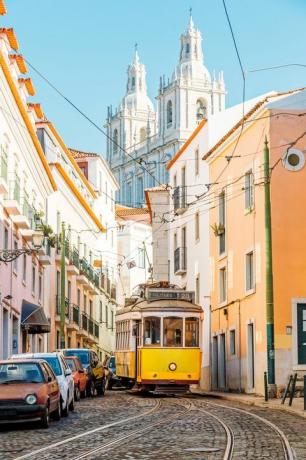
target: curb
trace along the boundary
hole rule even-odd
[[[306,418],[306,411],[301,410],[290,407],[289,406],[281,405],[269,402],[249,400],[245,399],[241,399],[240,396],[235,396],[231,394],[228,395],[224,394],[219,394],[207,392],[202,392],[192,391],[192,394],[203,397],[207,397],[224,400],[235,402],[242,404],[264,408],[270,408],[274,410],[278,410],[286,412],[292,415],[297,415],[303,418]]]

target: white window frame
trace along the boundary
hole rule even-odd
[[[253,247],[247,250],[244,255],[244,262],[245,282],[245,294],[248,295],[253,294],[256,290],[256,268],[255,251]],[[253,280],[253,285],[252,287],[248,289],[247,285],[248,273],[247,274],[248,264],[247,266],[248,257],[252,252],[253,258],[252,270]]]
[[[228,284],[228,277],[227,268],[227,264],[224,264],[218,267],[218,278],[219,296],[219,304],[220,306],[225,305],[227,304]],[[225,270],[225,292],[224,299],[221,299],[221,277],[220,277],[222,269],[223,270]]]
[[[245,190],[244,197],[244,202],[245,212],[248,213],[254,210],[254,202],[255,204],[254,198],[255,200],[254,194],[255,190],[254,183],[254,173],[253,168],[247,168],[249,169],[245,172],[244,179],[244,192]],[[250,183],[249,181],[249,185],[247,188],[247,177],[249,177]]]

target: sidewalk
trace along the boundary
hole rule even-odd
[[[205,397],[213,398],[246,404],[247,405],[267,408],[276,409],[288,412],[292,414],[300,416],[306,418],[306,411],[303,410],[304,406],[304,402],[303,398],[294,398],[291,407],[289,405],[289,399],[287,398],[285,403],[282,405],[280,399],[271,399],[267,402],[264,401],[264,397],[256,396],[245,394],[229,393],[225,392],[203,391],[200,389],[193,389],[192,392],[193,394]]]

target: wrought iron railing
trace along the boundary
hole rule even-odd
[[[74,266],[79,269],[80,265],[79,254],[78,250],[75,248],[73,248],[71,252],[71,261]]]
[[[80,309],[78,305],[72,304],[71,307],[71,318],[72,322],[78,325],[79,325],[80,321]]]

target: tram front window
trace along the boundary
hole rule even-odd
[[[151,317],[149,318],[145,318],[144,323],[144,344],[145,346],[154,345],[160,345],[160,318],[156,317]]]
[[[179,347],[183,345],[183,320],[182,318],[174,317],[167,317],[169,318],[164,318],[163,325],[164,323],[164,341],[163,345],[166,347]]]
[[[185,346],[188,347],[198,347],[199,345],[199,320],[200,319],[191,317],[185,319]]]

